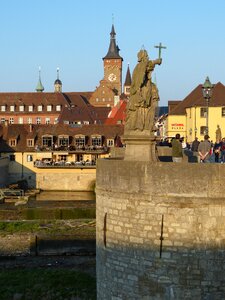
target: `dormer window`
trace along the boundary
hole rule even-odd
[[[10,105],[10,112],[14,112],[15,110],[15,105]]]
[[[34,139],[27,139],[27,147],[34,147]]]
[[[11,147],[15,147],[17,144],[17,139],[15,138],[11,139],[9,141],[9,146]]]
[[[69,136],[67,135],[60,135],[58,138],[58,145],[61,146],[68,146],[69,144]]]
[[[31,112],[33,112],[33,105],[29,105],[28,107],[28,111]]]
[[[91,137],[92,141],[92,146],[101,146],[102,144],[102,137],[99,135],[95,135],[97,136],[93,136]]]
[[[6,105],[1,105],[1,111],[4,112],[6,111]]]
[[[85,136],[83,135],[76,135],[75,138],[75,144],[77,147],[81,147],[85,146]]]
[[[42,112],[43,108],[43,105],[38,105],[37,110],[39,111],[37,112]]]
[[[52,105],[47,105],[47,111],[50,112],[52,111]]]
[[[61,111],[61,105],[56,105],[56,111]]]
[[[114,145],[114,139],[107,139],[107,146],[109,147],[113,147]]]
[[[22,112],[24,112],[24,105],[20,105],[19,107],[19,111]]]

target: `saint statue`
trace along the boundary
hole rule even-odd
[[[130,92],[130,96],[129,101],[127,107],[127,114],[126,119],[125,130],[140,130],[138,131],[148,130],[152,131],[153,130],[155,111],[159,98],[157,86],[152,82],[151,75],[154,69],[156,64],[160,65],[162,61],[161,58],[154,60],[149,60],[148,54],[146,50],[140,50],[138,53],[138,62],[133,72],[132,76],[132,80]]]
[[[219,141],[220,142],[222,138],[222,135],[221,130],[219,125],[217,125],[216,136],[216,142]]]

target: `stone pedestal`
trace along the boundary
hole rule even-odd
[[[155,136],[151,135],[150,135],[149,131],[145,132],[146,131],[139,132],[133,131],[129,131],[127,134],[126,131],[123,139],[126,145],[124,160],[139,161],[148,161],[153,162],[158,160],[156,153],[156,143]]]

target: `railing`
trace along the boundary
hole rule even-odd
[[[110,149],[109,147],[101,146],[87,146],[83,147],[69,146],[70,147],[64,146],[57,147],[53,146],[55,147],[39,147],[35,148],[35,151],[39,152],[49,151],[53,152],[64,151],[76,153],[108,153]]]
[[[34,163],[34,167],[41,168],[96,168],[96,165],[95,161],[78,161],[74,162],[66,161],[68,162],[62,161],[57,162],[49,161],[45,160],[47,161],[36,160]]]

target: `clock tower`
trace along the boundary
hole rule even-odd
[[[110,42],[107,54],[103,57],[104,73],[104,78],[100,82],[99,86],[97,86],[91,97],[89,101],[92,105],[97,106],[102,106],[113,107],[115,102],[115,97],[117,98],[121,95],[122,91],[122,64],[123,58],[119,54],[119,48],[116,42],[114,25],[112,25],[110,36]]]
[[[116,95],[121,95],[122,91],[122,63],[123,59],[119,54],[119,50],[120,50],[116,42],[115,36],[116,36],[114,25],[112,25],[112,27],[110,35],[110,43],[109,47],[108,52],[104,58],[103,56],[104,70],[104,78],[112,88]]]

